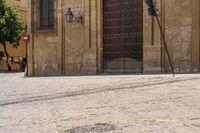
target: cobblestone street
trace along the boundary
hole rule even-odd
[[[100,133],[104,132],[109,133],[200,133],[200,74],[176,75],[175,79],[172,75],[118,75],[110,76],[104,75],[100,76],[60,77],[48,77],[24,78],[22,73],[15,73],[11,74],[7,73],[2,73],[0,76],[0,133],[79,133]]]

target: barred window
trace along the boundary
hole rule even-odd
[[[54,0],[40,0],[40,29],[43,30],[50,30],[54,29]]]

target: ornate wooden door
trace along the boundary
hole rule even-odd
[[[103,59],[104,72],[119,73],[141,73],[143,70],[143,0],[104,0],[104,8],[103,12],[104,16],[103,23]]]

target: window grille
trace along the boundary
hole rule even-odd
[[[50,30],[54,29],[54,20],[55,22],[54,17],[54,0],[40,0],[40,29],[43,30]]]

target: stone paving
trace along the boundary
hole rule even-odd
[[[60,77],[48,77],[24,78],[22,73],[16,73],[12,74],[6,73],[0,73],[0,133],[103,133],[101,132],[110,133],[200,133],[200,74],[176,75],[176,77],[172,77],[172,75],[122,75],[108,76],[104,75],[100,76]]]

